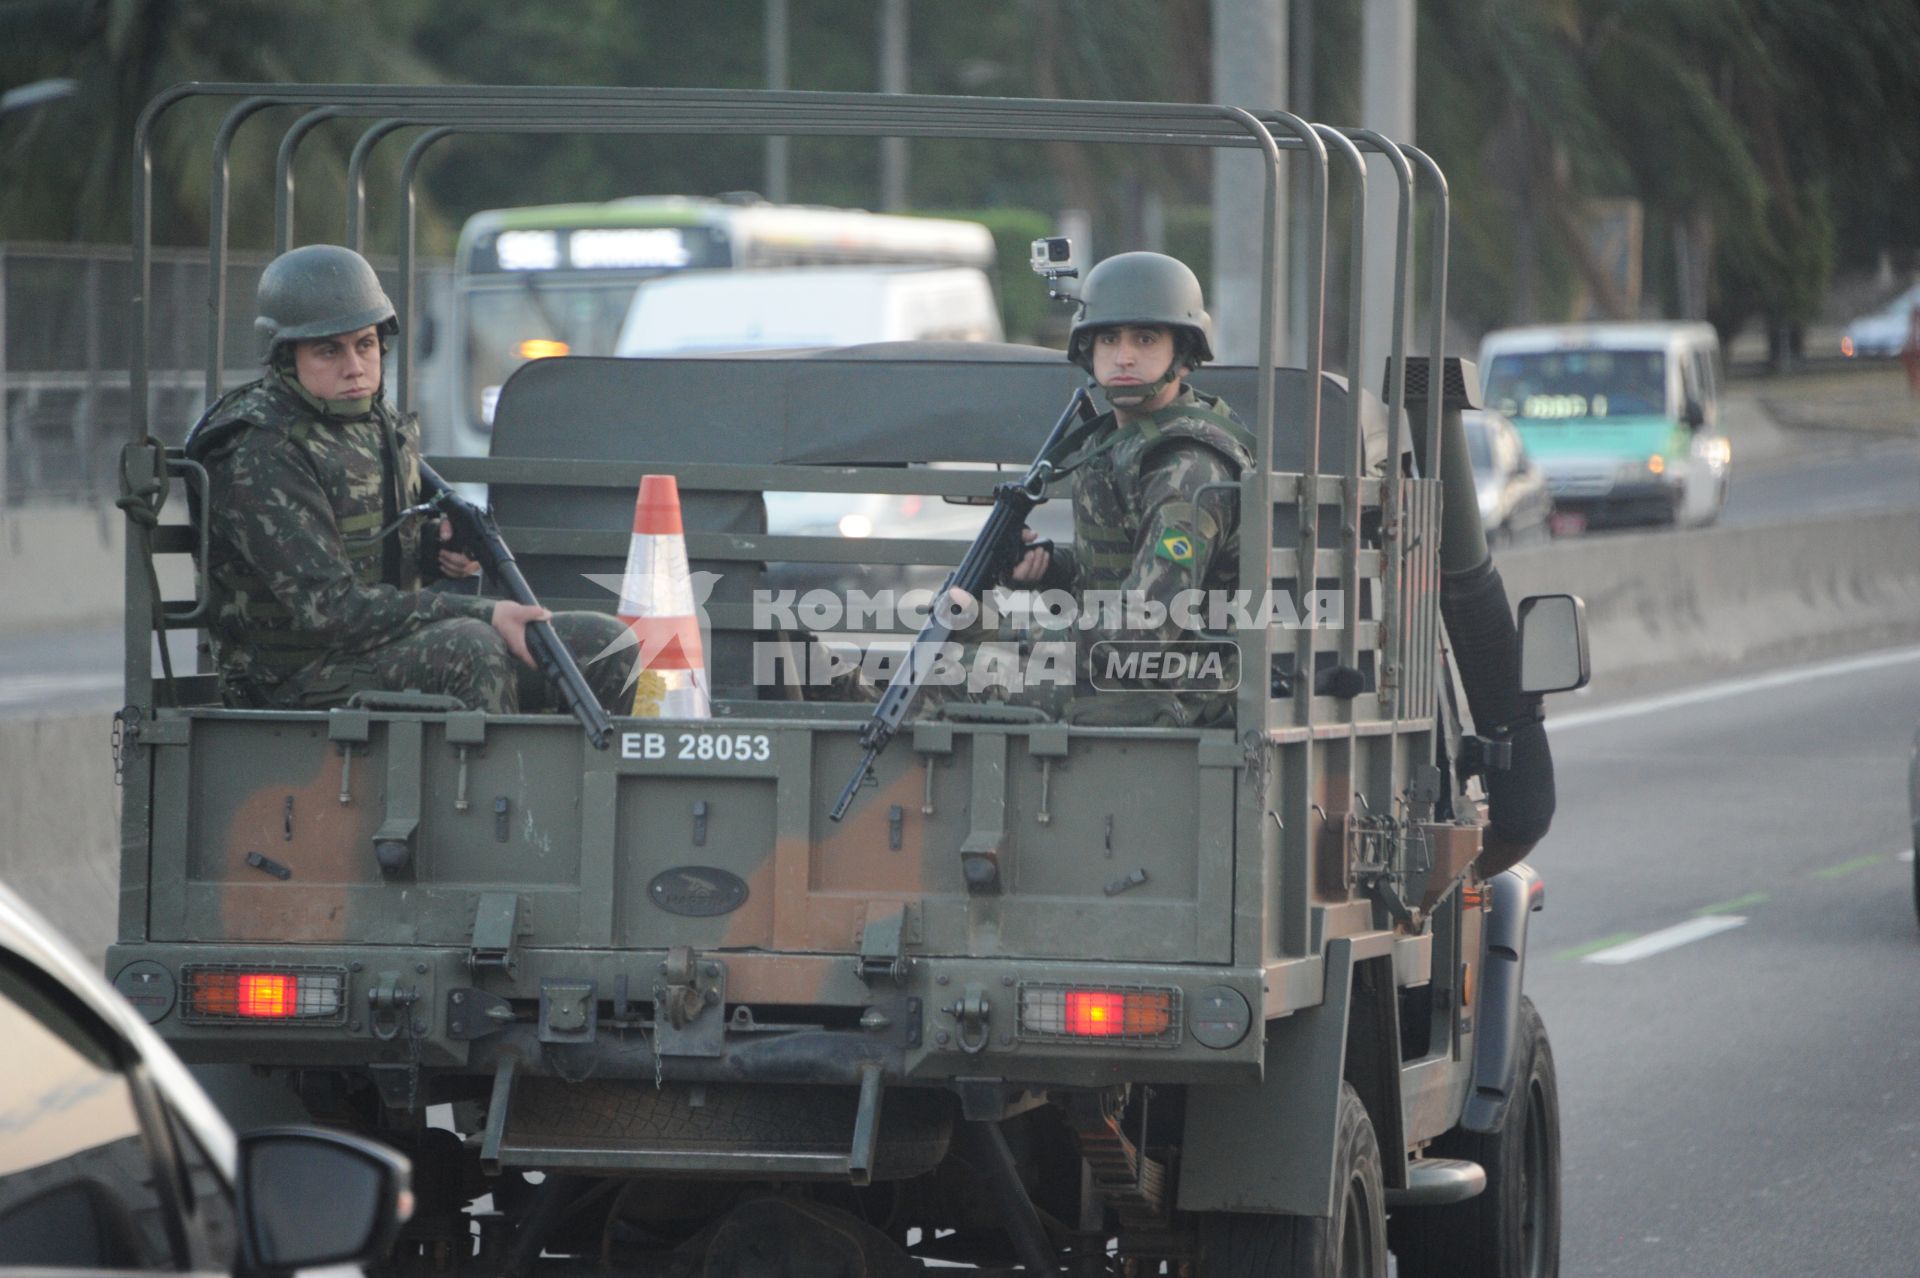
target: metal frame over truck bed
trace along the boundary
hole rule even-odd
[[[156,1024],[187,1060],[251,1064],[291,1082],[313,1113],[372,1127],[415,1153],[428,1179],[554,1171],[538,1194],[494,1182],[509,1214],[468,1269],[530,1261],[579,1176],[894,1185],[898,1229],[953,1229],[977,1253],[1005,1221],[1011,1257],[1031,1268],[1106,1256],[1202,1256],[1222,1272],[1247,1220],[1321,1230],[1386,1195],[1435,1207],[1479,1188],[1479,1168],[1420,1156],[1462,1119],[1498,1131],[1514,1084],[1526,915],[1539,893],[1530,871],[1475,879],[1481,824],[1442,652],[1442,481],[1447,411],[1470,401],[1472,379],[1441,359],[1448,196],[1437,166],[1385,137],[1227,107],[717,91],[464,87],[180,85],[141,115],[135,175],[134,428],[122,465],[129,510],[122,908],[109,974],[177,989]],[[1273,537],[1242,537],[1238,579],[1300,597],[1322,585],[1341,590],[1339,626],[1236,630],[1244,671],[1359,671],[1357,695],[1277,694],[1264,676],[1242,680],[1235,729],[1090,728],[964,706],[912,727],[841,827],[825,811],[857,754],[858,707],[723,698],[711,722],[619,721],[621,748],[597,754],[568,719],[482,714],[385,698],[324,713],[223,709],[205,676],[154,676],[150,627],[199,625],[206,603],[156,600],[149,556],[200,550],[193,531],[153,519],[171,481],[198,482],[195,465],[152,444],[145,419],[151,138],[164,111],[194,96],[235,100],[214,139],[208,399],[219,393],[229,147],[244,120],[273,106],[310,108],[285,134],[275,186],[277,246],[292,244],[292,164],[300,140],[327,118],[369,119],[352,161],[346,238],[362,240],[365,171],[381,138],[420,128],[402,166],[400,397],[411,365],[413,182],[427,148],[452,133],[536,131],[862,135],[1193,145],[1256,151],[1267,174],[1258,367],[1201,371],[1195,380],[1250,408],[1259,457],[1238,485],[1241,510],[1272,512]],[[1024,461],[1075,374],[1024,349],[913,349],[787,359],[535,362],[502,392],[491,459],[435,459],[449,479],[490,483],[505,532],[549,604],[613,607],[566,583],[619,568],[632,490],[643,473],[673,473],[686,493],[691,558],[750,585],[766,561],[954,563],[960,542],[769,537],[753,517],[763,491],[985,495],[993,476],[902,463]],[[1385,405],[1321,370],[1330,156],[1346,171],[1356,233],[1364,218],[1364,151],[1384,155],[1400,179],[1394,326]],[[1278,167],[1290,154],[1305,175],[1309,315],[1304,370],[1275,368]],[[1424,185],[1430,209],[1432,357],[1406,358],[1415,194]],[[294,1016],[264,1016],[209,996],[262,973],[286,973],[303,993]],[[450,1266],[462,1195],[443,1183],[414,1260]],[[719,661],[759,633],[749,602],[723,588],[710,609]],[[1090,994],[1147,1008],[1125,1035],[1089,1034],[1065,1010]],[[1373,1190],[1343,1170],[1355,1103],[1379,1138]],[[990,851],[1004,869],[998,892],[961,877],[961,850]],[[461,1148],[428,1136],[423,1108],[455,1100]],[[372,845],[398,839],[410,856],[384,873]],[[951,391],[970,384],[988,411],[969,420]],[[1384,471],[1369,470],[1368,435],[1386,439]],[[1322,472],[1324,438],[1338,438],[1339,469]],[[1349,323],[1360,324],[1358,233]],[[1410,406],[1421,465],[1405,463]]]

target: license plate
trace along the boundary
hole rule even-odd
[[[742,765],[768,763],[774,756],[772,736],[763,732],[726,732],[706,730],[662,730],[658,731],[624,731],[620,737],[620,757],[625,760],[719,763]]]
[[[1587,515],[1579,512],[1556,512],[1551,517],[1551,531],[1556,536],[1578,535],[1584,533],[1587,527]]]

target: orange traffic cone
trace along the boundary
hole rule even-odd
[[[708,718],[711,714],[709,685],[688,563],[677,483],[673,475],[644,475],[637,497],[630,546],[623,577],[618,615],[633,634],[638,649],[632,715],[637,717]]]

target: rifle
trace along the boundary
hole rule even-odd
[[[513,599],[524,605],[541,606],[519,568],[489,508],[483,509],[462,497],[422,459],[420,469],[424,506],[451,520],[454,546],[479,562],[485,571],[499,580]],[[526,644],[544,677],[558,689],[574,717],[579,720],[595,748],[604,750],[610,747],[612,732],[610,719],[591,690],[570,651],[560,640],[549,621],[534,621],[526,626]]]
[[[1026,550],[1020,534],[1032,509],[1045,499],[1047,485],[1057,474],[1050,456],[1075,422],[1094,418],[1086,386],[1077,388],[1022,480],[996,485],[992,511],[968,551],[937,593],[926,620],[859,736],[865,755],[828,815],[835,822],[841,821],[857,790],[873,772],[874,764],[899,727],[932,670],[940,650],[951,637],[954,629],[940,618],[940,605],[951,590],[960,589],[977,599],[1001,579]]]

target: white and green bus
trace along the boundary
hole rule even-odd
[[[992,268],[995,250],[990,232],[979,223],[820,207],[775,205],[750,197],[648,196],[604,202],[527,207],[477,213],[464,226],[456,254],[452,310],[453,412],[446,452],[484,453],[500,388],[516,369],[531,359],[565,355],[611,355],[640,283],[663,274],[688,270],[876,264]]]

